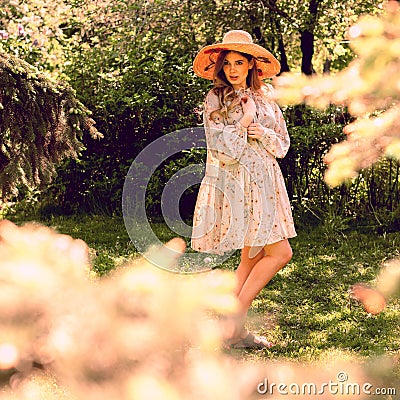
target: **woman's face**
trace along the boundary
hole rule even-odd
[[[249,62],[246,57],[235,51],[230,51],[226,56],[223,65],[223,70],[228,81],[232,86],[236,90],[242,89],[246,89],[247,86],[246,81],[249,71],[253,66],[254,61],[253,60]]]

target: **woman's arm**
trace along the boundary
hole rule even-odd
[[[225,164],[233,164],[239,162],[240,159],[247,145],[247,130],[244,125],[247,123],[251,116],[249,111],[245,113],[241,120],[232,124],[226,124],[218,115],[222,115],[217,112],[221,107],[217,95],[211,91],[206,97],[204,113],[204,124],[207,142],[207,145],[213,156]]]
[[[265,149],[275,157],[278,158],[284,158],[288,151],[290,146],[290,140],[285,121],[283,117],[282,112],[276,103],[271,103],[273,110],[275,119],[275,123],[273,129],[262,126],[260,123],[253,123],[248,126],[248,138],[258,139]]]

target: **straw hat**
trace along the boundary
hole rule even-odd
[[[276,75],[280,70],[280,63],[268,50],[254,43],[251,36],[248,32],[241,30],[232,30],[227,32],[224,36],[222,43],[218,43],[206,46],[201,49],[195,58],[193,65],[194,72],[199,76],[206,79],[213,80],[214,69],[216,61],[220,52],[224,50],[230,50],[250,54],[255,58],[256,64],[260,79],[264,79]]]

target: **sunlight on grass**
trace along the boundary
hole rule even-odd
[[[323,261],[327,261],[329,262],[337,259],[337,256],[335,255],[319,255],[318,258]]]
[[[326,330],[322,330],[324,331],[319,331],[311,332],[309,338],[309,343],[312,345],[320,346],[320,345],[328,342],[329,338],[329,332]]]
[[[292,263],[288,263],[283,269],[278,272],[278,276],[280,276],[284,277],[288,276],[293,272],[296,267],[296,264]]]
[[[314,314],[314,320],[322,325],[325,325],[326,323],[336,321],[334,322],[340,321],[343,316],[342,312],[338,311],[331,311],[330,313],[326,313],[326,312],[317,314],[319,313]]]

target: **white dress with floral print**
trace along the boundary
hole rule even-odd
[[[257,107],[257,114],[255,121],[260,123],[264,128],[264,134],[260,140],[247,138],[247,129],[243,128],[238,121],[243,117],[243,111],[240,104],[224,112],[215,93],[211,90],[206,97],[203,117],[207,144],[207,153],[206,172],[200,187],[194,213],[191,246],[194,250],[207,253],[222,254],[245,246],[260,247],[296,236],[290,205],[283,177],[276,159],[284,157],[289,149],[290,141],[285,122],[280,109],[271,96],[272,87],[268,85],[261,89],[264,95],[259,92],[252,92],[248,89],[244,93],[254,99]]]

